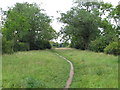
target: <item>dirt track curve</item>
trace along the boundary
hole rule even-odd
[[[57,53],[55,54],[57,55],[65,60],[70,64],[70,68],[69,77],[66,83],[65,88],[65,89],[69,88],[72,82],[73,77],[74,73],[74,68],[72,62],[69,61],[69,60],[62,56]]]

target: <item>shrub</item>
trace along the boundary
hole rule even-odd
[[[89,46],[89,49],[96,52],[103,52],[104,48],[108,45],[106,43],[99,40],[94,40],[96,41],[92,41]]]
[[[51,49],[51,45],[48,40],[47,42],[46,40],[45,45],[46,50],[47,49]]]
[[[104,50],[105,53],[109,54],[120,55],[120,45],[117,43],[120,43],[120,42],[113,42],[109,44]]]
[[[4,54],[5,53],[9,54],[13,53],[13,45],[12,41],[7,41],[6,38],[3,37],[2,40],[2,53]]]
[[[93,41],[89,44],[89,50],[91,50],[97,52],[104,52],[104,47],[105,49],[108,44],[109,46],[109,42],[110,44],[113,40],[112,41],[111,37],[103,36]]]
[[[0,36],[0,56],[2,53],[2,36]]]
[[[54,42],[52,45],[53,48],[58,48],[59,47],[59,43],[58,42]]]
[[[51,45],[50,45],[49,41],[42,40],[39,40],[35,41],[35,42],[31,44],[30,49],[31,50],[38,50],[47,49],[51,49]]]
[[[20,50],[18,51],[28,51],[29,49],[29,45],[27,43],[19,42],[19,48]]]
[[[69,43],[67,42],[62,43],[63,45],[63,47],[69,47]]]
[[[29,49],[29,45],[26,43],[20,42],[18,42],[14,44],[14,49],[15,53],[17,51],[28,51]]]
[[[86,49],[85,44],[83,41],[84,40],[76,41],[78,40],[73,41],[75,40],[71,41],[70,47],[73,48],[84,50]]]

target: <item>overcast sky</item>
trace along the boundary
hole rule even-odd
[[[52,23],[51,24],[53,28],[57,31],[59,31],[61,28],[62,24],[56,21],[58,20],[56,18],[60,16],[60,14],[56,12],[58,11],[65,12],[70,9],[73,5],[71,4],[73,4],[73,0],[0,0],[0,8],[4,9],[2,10],[7,10],[8,7],[14,6],[14,4],[18,2],[21,3],[26,2],[30,3],[34,3],[34,2],[41,5],[40,6],[40,7],[45,10],[47,11],[45,11],[48,16],[53,16],[54,18],[52,19],[54,19]],[[118,3],[120,0],[103,0],[104,2],[108,2],[113,4],[114,6],[118,5]],[[59,37],[57,41],[60,42],[60,38]]]
[[[42,8],[46,10],[47,15],[52,16],[54,16],[54,20],[52,24],[53,28],[57,31],[59,31],[61,26],[61,24],[57,22],[56,18],[60,16],[56,11],[60,11],[64,12],[70,9],[70,7],[72,7],[73,2],[72,1],[74,0],[0,0],[0,7],[4,9],[2,10],[6,10],[8,8],[6,7],[11,7],[12,6],[17,2],[21,3],[24,2],[33,3],[34,2],[41,5]],[[105,2],[109,2],[113,4],[113,5],[117,5],[119,0],[102,0]]]

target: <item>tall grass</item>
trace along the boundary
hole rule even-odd
[[[117,56],[109,55],[101,53],[96,53],[88,51],[82,51],[74,49],[67,49],[69,50],[61,49],[63,50],[58,49],[53,51],[49,50],[34,51],[24,52],[18,52],[11,55],[3,55],[3,63],[2,67],[3,73],[3,87],[6,88],[63,88],[65,85],[68,78],[70,66],[69,65],[66,61],[56,55],[54,52],[56,52],[68,59],[73,63],[74,69],[75,70],[74,73],[73,81],[71,85],[71,88],[118,88],[118,58]]]
[[[42,50],[40,51],[36,51],[22,52],[18,52],[14,54],[10,55],[3,55],[3,87],[6,88],[63,88],[65,84],[69,74],[69,64],[62,59],[55,55],[55,54],[48,50]]]
[[[74,49],[68,50],[55,50],[55,51],[68,59],[72,62],[74,66],[75,72],[73,80],[71,87],[72,88],[118,88],[118,58],[117,56],[109,55],[101,53],[96,53],[88,51],[82,51]]]

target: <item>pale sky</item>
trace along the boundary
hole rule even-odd
[[[46,10],[45,13],[47,13],[48,16],[53,16],[54,18],[53,22],[51,24],[53,28],[57,31],[59,31],[62,25],[62,24],[57,22],[56,18],[60,16],[58,12],[57,14],[57,11],[65,12],[71,8],[73,3],[73,0],[0,0],[0,9],[1,7],[4,11],[5,9],[6,11],[7,7],[11,7],[12,6],[16,3],[18,2],[21,3],[25,2],[32,3],[34,2],[41,5],[40,8],[41,6],[41,8]],[[104,0],[102,1],[111,3],[116,6],[120,0]]]
[[[17,2],[21,3],[24,2],[33,3],[34,2],[38,4],[41,4],[41,8],[45,9],[47,11],[44,11],[48,14],[46,15],[53,16],[54,16],[54,20],[51,25],[52,25],[55,30],[58,31],[60,30],[61,24],[57,22],[56,18],[60,16],[56,11],[60,11],[65,12],[71,8],[73,3],[72,1],[74,0],[0,0],[0,7],[4,9],[2,10],[6,10],[8,8],[6,7],[11,7],[12,6]],[[113,4],[113,5],[117,5],[119,0],[102,0],[105,2],[109,2]]]

